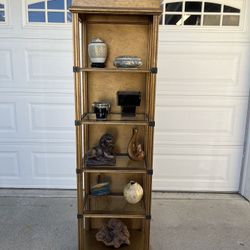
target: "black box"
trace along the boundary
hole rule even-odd
[[[125,116],[135,116],[136,110],[136,106],[140,106],[141,100],[141,92],[135,91],[119,91],[117,92],[118,106],[121,106],[122,110],[122,115]]]

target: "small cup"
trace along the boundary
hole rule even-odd
[[[110,109],[111,107],[110,103],[104,102],[94,102],[92,105],[93,111],[96,115],[96,119],[99,120],[106,120],[107,118],[108,113],[110,113]]]

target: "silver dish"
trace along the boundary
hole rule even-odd
[[[143,64],[141,58],[140,58],[136,56],[119,56],[117,57],[116,57],[113,63],[114,66],[118,68],[138,68],[142,66]]]

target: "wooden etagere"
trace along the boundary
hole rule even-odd
[[[159,17],[161,13],[160,0],[74,0],[71,9],[73,19],[74,63],[73,69],[75,80],[75,110],[77,174],[78,244],[78,250],[101,250],[110,249],[95,239],[95,235],[99,228],[110,218],[119,218],[129,227],[131,245],[121,248],[128,250],[150,250],[151,193],[152,187],[153,163],[153,145],[155,105],[155,96],[157,65],[157,50]],[[85,165],[84,156],[88,151],[92,147],[98,142],[100,137],[107,132],[112,133],[115,137],[116,141],[115,145],[117,154],[116,166],[89,167]],[[122,116],[116,101],[116,92],[121,90],[130,91],[140,91],[142,95],[142,100],[135,117],[126,117]],[[96,37],[102,38],[108,46],[108,56],[105,68],[91,68],[87,50],[89,41]],[[143,143],[145,154],[145,161],[131,161],[127,154],[127,147],[134,127],[138,128],[140,139]],[[130,180],[136,181],[142,185],[144,192],[143,200],[134,205],[127,203],[122,194],[123,188]],[[113,66],[114,58],[121,55],[133,55],[141,57],[144,64],[142,68],[134,69],[118,69]],[[99,174],[107,175],[111,180],[111,194],[101,197],[91,196],[90,189]],[[92,102],[104,100],[110,100],[112,112],[105,121],[97,121],[91,107]]]

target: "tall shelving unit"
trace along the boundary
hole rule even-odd
[[[157,50],[159,17],[161,13],[160,0],[74,0],[71,9],[73,17],[74,65],[73,69],[75,80],[75,120],[76,130],[77,186],[78,250],[100,250],[111,249],[96,241],[95,235],[99,228],[110,218],[119,218],[129,227],[131,245],[123,247],[124,250],[150,250],[151,193],[152,187],[153,163],[153,147],[155,104],[155,95],[157,64]],[[89,167],[85,165],[84,156],[90,148],[97,144],[101,136],[107,132],[111,133],[115,138],[115,150],[117,154],[116,166]],[[130,91],[140,91],[143,99],[135,117],[125,117],[121,115],[119,105],[117,107],[116,92],[121,90]],[[91,68],[87,50],[89,41],[96,37],[103,39],[108,46],[108,56],[105,68]],[[145,155],[145,161],[131,161],[127,154],[127,146],[132,134],[132,130],[138,127],[140,140],[143,144]],[[128,204],[122,194],[124,186],[131,180],[139,182],[144,190],[143,200],[134,205]],[[134,69],[123,69],[115,68],[112,64],[115,57],[120,55],[135,55],[141,57],[144,64],[142,68]],[[96,183],[96,179],[99,174],[107,176],[111,179],[111,194],[101,197],[91,196],[90,187]],[[111,104],[111,113],[106,121],[97,121],[91,110],[91,104],[96,101],[108,100]]]

